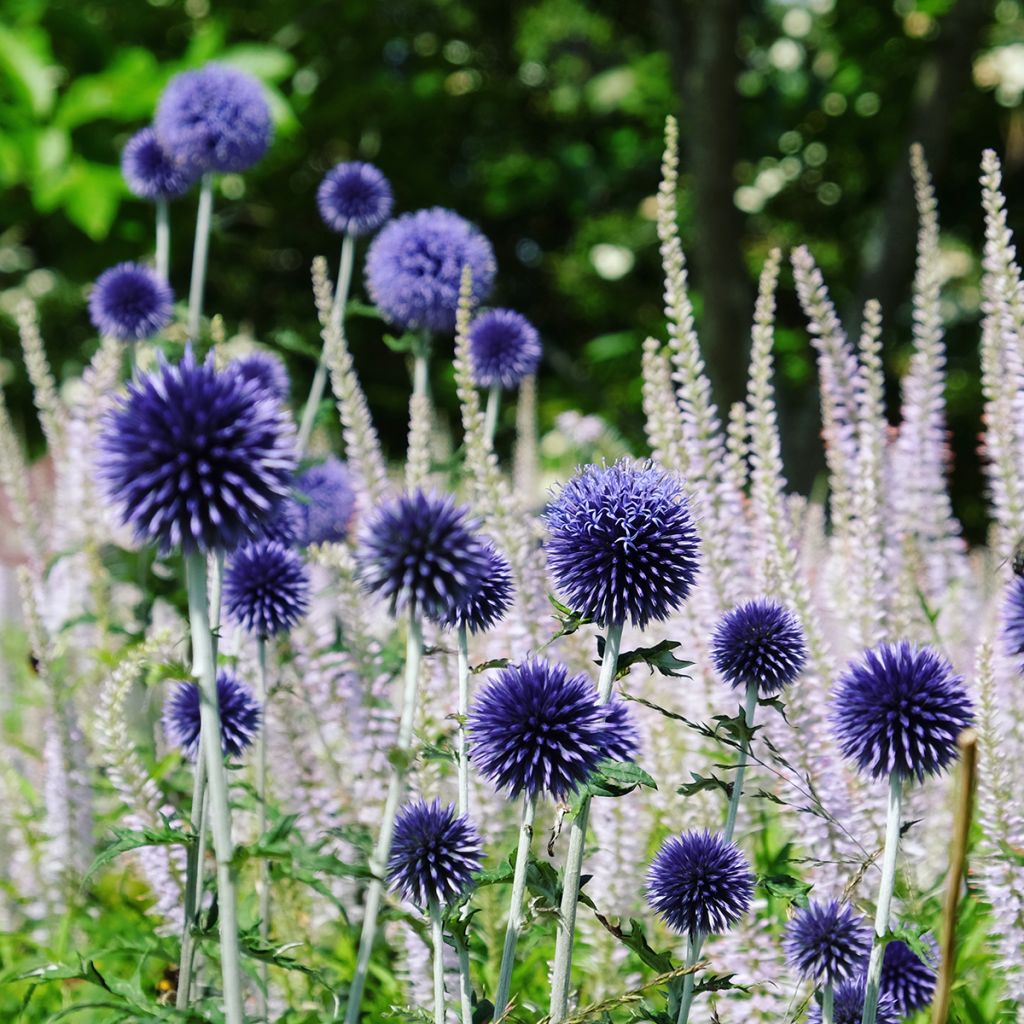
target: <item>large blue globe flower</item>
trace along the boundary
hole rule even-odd
[[[137,197],[151,201],[175,199],[185,194],[195,183],[196,173],[194,169],[175,160],[163,149],[152,127],[147,127],[134,134],[122,150],[121,163],[122,174],[130,191]]]
[[[296,481],[297,498],[295,502],[295,513],[297,525],[297,541],[300,546],[329,543],[340,543],[348,537],[356,505],[356,493],[353,478],[347,464],[332,456],[321,463],[305,470]]]
[[[786,928],[784,946],[788,963],[803,977],[834,985],[858,975],[863,970],[865,958],[870,954],[872,931],[864,917],[848,904],[832,900],[827,902],[811,902],[805,907],[798,909]]]
[[[777,602],[762,598],[740,605],[725,614],[715,628],[711,642],[711,656],[717,672],[734,688],[744,687],[751,682],[755,683],[761,696],[768,697],[780,691],[800,674],[806,661],[806,645],[801,625],[793,614]]]
[[[937,949],[934,939],[930,939],[931,955],[927,960],[922,959],[905,943],[899,940],[891,940],[885,947],[880,983],[880,991],[893,999],[900,1017],[908,1017],[930,1004],[933,998],[937,977],[936,969]]]
[[[149,268],[140,264],[125,262],[110,268],[101,274],[93,284],[89,297],[89,310],[91,321],[101,335],[125,342],[147,339],[158,333],[172,318],[174,295],[166,281]]]
[[[1024,578],[1014,576],[1006,589],[1002,611],[1002,636],[1005,650],[1010,657],[1020,659],[1024,654]]]
[[[261,723],[262,709],[249,687],[228,670],[219,670],[216,681],[221,729],[221,747],[225,756],[237,757],[253,743]],[[197,756],[200,733],[200,695],[198,686],[193,682],[182,682],[174,689],[165,704],[163,714],[164,727],[169,741],[180,748],[190,760]]]
[[[863,1012],[865,992],[865,978],[861,975],[837,986],[834,992],[833,1013],[833,1024],[861,1024]],[[877,1005],[876,1024],[897,1024],[902,1018],[892,998],[881,992]],[[808,1024],[822,1024],[822,1010],[820,1004],[815,1004],[810,1008],[807,1019]]]
[[[302,619],[308,610],[310,598],[310,582],[308,570],[297,553],[279,542],[271,540],[260,540],[246,544],[233,555],[227,566],[224,577],[224,602],[229,617],[251,633],[263,638],[288,631]]]

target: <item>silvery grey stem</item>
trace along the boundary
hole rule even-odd
[[[213,202],[212,175],[208,172],[202,176],[201,180],[193,254],[189,296],[188,320],[187,324],[189,341],[198,341],[202,312],[207,266]]]
[[[834,1016],[834,991],[832,983],[826,982],[822,991],[822,1024],[833,1024]]]
[[[473,1024],[472,987],[470,973],[470,964],[468,948],[460,939],[455,939],[455,943],[458,957],[459,967],[460,996],[461,1018],[462,1024]]]
[[[732,840],[741,797],[745,772],[749,756],[750,741],[744,738],[741,742],[724,832],[724,837],[727,842]],[[747,683],[745,709],[745,723],[748,729],[752,728],[755,720],[758,695],[758,691],[756,682],[751,681]]]
[[[484,431],[488,441],[492,443],[495,435],[501,398],[501,389],[500,385],[494,384],[489,390],[485,413]]]
[[[446,1015],[445,1002],[444,969],[444,944],[441,911],[436,901],[432,900],[429,909],[431,928],[433,960],[434,1020],[436,1024],[445,1024]]]
[[[261,838],[267,831],[267,749],[268,703],[266,638],[261,636],[257,640],[258,680],[258,696],[262,710],[262,720],[256,739],[258,818],[258,834]],[[259,868],[259,908],[260,918],[259,935],[262,946],[266,946],[269,939],[270,909],[270,885],[268,860],[261,858]],[[268,1006],[269,965],[264,960],[261,964],[261,984],[258,994],[258,1012],[261,1020],[267,1020]]]
[[[562,896],[559,915],[549,1012],[552,1024],[563,1019],[567,1012],[577,909],[590,802],[588,798],[583,800],[571,827],[563,880]],[[598,686],[598,703],[603,705],[609,702],[617,670],[623,623],[608,625]]]
[[[469,769],[467,723],[469,696],[469,667],[467,627],[463,624],[458,627],[457,635],[458,653],[457,661],[458,681],[458,716],[459,720],[457,740],[458,770],[458,815],[469,815]]]
[[[683,990],[677,1018],[677,1024],[687,1024],[688,1019],[694,996],[695,980],[695,974],[692,972],[685,975],[683,979]],[[692,933],[688,936],[687,947],[687,955],[684,966],[691,968],[697,963],[704,938],[701,933]]]
[[[155,270],[158,276],[167,281],[169,277],[170,232],[167,200],[161,199],[156,202]]]

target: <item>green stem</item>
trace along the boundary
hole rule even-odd
[[[457,634],[458,654],[457,660],[458,682],[458,716],[459,720],[457,740],[458,772],[458,815],[469,815],[469,769],[467,723],[469,696],[469,668],[467,627],[463,624],[459,626]]]
[[[457,938],[455,944],[458,956],[459,970],[461,1018],[462,1024],[473,1024],[472,988],[470,970],[470,964],[468,946]]]
[[[258,834],[261,838],[267,831],[267,754],[268,698],[266,637],[257,638],[258,678],[258,696],[262,709],[262,722],[256,738],[258,817]],[[260,917],[259,936],[263,947],[268,946],[270,923],[270,893],[269,862],[261,857],[259,867],[259,909]],[[260,1019],[268,1021],[268,1004],[269,966],[265,961],[261,963],[261,984],[258,996],[258,1011]]]
[[[429,365],[431,350],[431,336],[428,330],[424,329],[420,333],[413,347],[414,364],[413,371],[413,395],[421,395],[429,398]]]
[[[157,275],[167,282],[169,278],[170,233],[168,210],[168,202],[164,199],[159,199],[156,204],[156,233],[155,256],[155,267]]]
[[[834,1014],[834,992],[833,985],[827,982],[824,986],[822,992],[822,1024],[833,1024]]]
[[[212,175],[208,172],[202,175],[197,214],[189,295],[188,319],[187,323],[189,340],[195,343],[198,339],[201,319],[206,276],[213,203]]]
[[[687,1024],[688,1019],[694,996],[695,982],[695,975],[692,971],[683,977],[683,987],[676,1024]],[[688,938],[685,966],[692,968],[698,961],[704,938],[700,933],[691,933]]]
[[[741,743],[724,832],[724,838],[726,842],[731,841],[734,833],[743,786],[745,772],[749,757],[750,742],[745,737]],[[755,720],[758,696],[757,682],[749,681],[746,688],[745,715],[745,722],[748,730],[752,728]]]
[[[444,975],[444,944],[441,911],[436,901],[431,900],[429,910],[433,952],[434,1017],[435,1024],[445,1024],[446,1017]]]
[[[496,384],[490,388],[486,406],[484,427],[485,435],[492,446],[496,430],[501,398],[501,386]]]

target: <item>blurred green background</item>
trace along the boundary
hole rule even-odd
[[[261,76],[271,90],[278,134],[270,155],[249,174],[219,180],[207,306],[229,324],[288,351],[300,401],[314,366],[299,350],[319,342],[309,287],[309,262],[320,252],[336,260],[337,242],[317,217],[313,194],[323,173],[337,160],[359,157],[376,162],[393,181],[398,210],[446,204],[479,223],[496,247],[500,271],[494,302],[520,309],[539,326],[547,346],[541,382],[542,428],[565,408],[601,413],[637,451],[643,448],[638,351],[645,334],[664,334],[654,204],[665,114],[679,114],[684,148],[682,218],[702,336],[720,406],[742,396],[755,274],[769,246],[810,244],[852,334],[864,298],[879,297],[886,311],[885,358],[893,379],[907,365],[915,224],[906,156],[911,141],[923,142],[937,181],[944,238],[955,500],[973,538],[983,533],[982,481],[976,449],[981,415],[977,359],[981,219],[976,178],[981,149],[994,146],[1004,161],[1014,224],[1024,160],[1024,10],[1017,0],[654,0],[622,2],[467,0],[185,0],[0,0],[0,366],[13,408],[33,450],[40,450],[10,315],[25,292],[39,303],[46,342],[62,378],[77,372],[96,346],[84,305],[85,286],[109,264],[144,256],[152,247],[152,209],[126,193],[118,169],[119,150],[132,132],[148,122],[166,78],[183,67],[226,58]],[[778,346],[784,440],[793,485],[810,490],[821,472],[814,368],[797,301],[789,287],[782,297]],[[357,362],[390,453],[400,457],[405,433],[406,370],[400,357],[382,346],[380,322],[359,318],[350,328]],[[186,290],[196,193],[173,206],[172,281],[180,297]]]

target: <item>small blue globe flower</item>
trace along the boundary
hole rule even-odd
[[[195,182],[196,174],[193,168],[182,165],[170,157],[160,144],[154,131],[150,126],[135,133],[124,147],[121,157],[122,175],[129,189],[135,196],[149,201],[172,200],[180,197],[189,191]]]
[[[155,542],[164,551],[180,546],[185,552],[233,549],[243,542],[263,535],[264,521],[288,495],[295,464],[294,427],[282,404],[255,383],[242,380],[236,373],[217,371],[211,357],[199,365],[189,349],[178,365],[165,364],[129,383],[127,394],[104,417],[98,443],[98,475],[108,499],[119,507],[122,521],[132,527],[138,540]]]
[[[788,963],[802,977],[834,985],[854,977],[863,970],[865,959],[870,955],[872,932],[864,917],[848,904],[832,900],[828,902],[812,902],[797,911],[787,926],[784,941],[784,947]]]
[[[754,891],[754,877],[743,854],[737,846],[720,835],[705,830],[686,832],[666,840],[651,864],[646,881],[648,903],[674,931],[690,936],[721,933],[728,930],[748,912]]]
[[[611,467],[587,466],[568,482],[543,514],[550,534],[546,545],[548,565],[563,598],[574,610],[604,627],[629,621],[641,630],[652,620],[663,620],[688,597],[698,571],[699,541],[689,506],[679,482],[647,462],[636,467],[622,460]]]
[[[218,672],[216,682],[221,728],[221,747],[225,756],[237,757],[254,742],[261,723],[262,709],[249,687],[231,672],[222,669]],[[169,742],[179,747],[188,758],[193,759],[197,756],[200,733],[200,695],[198,686],[192,682],[183,682],[174,689],[164,705],[163,722]]]
[[[156,334],[172,320],[174,295],[166,281],[152,270],[140,264],[125,262],[110,268],[102,273],[93,284],[89,298],[89,311],[91,321],[101,335],[125,342],[147,339]]]
[[[745,688],[749,682],[755,682],[761,696],[770,697],[795,680],[805,666],[807,653],[803,630],[796,616],[780,604],[772,600],[761,598],[738,606],[725,614],[716,627],[711,640],[711,656],[717,672],[734,688]]]
[[[859,770],[877,778],[898,773],[905,778],[939,774],[956,758],[958,734],[974,722],[973,706],[961,676],[956,676],[947,660],[929,648],[918,648],[905,641],[894,644],[884,644],[865,652],[860,661],[852,664],[838,682],[833,697],[832,724],[842,755],[857,762]]]
[[[237,374],[245,381],[253,381],[265,389],[274,397],[283,403],[288,401],[291,389],[291,382],[286,368],[282,360],[267,351],[255,350],[228,363],[228,370]]]
[[[834,989],[833,1016],[833,1024],[861,1024],[863,1012],[865,991],[865,979],[863,975],[842,983]],[[902,1019],[891,997],[883,993],[878,998],[876,1024],[898,1024]],[[822,1024],[822,1012],[820,1004],[813,1004],[808,1013],[807,1024]]]
[[[436,799],[431,804],[420,800],[403,808],[396,821],[387,873],[387,877],[392,889],[400,891],[403,897],[424,909],[433,904],[444,906],[454,901],[471,886],[473,874],[479,870],[482,862],[482,848],[479,835],[466,816],[457,816],[453,804],[443,808]]]
[[[289,631],[306,615],[310,601],[310,582],[308,570],[297,553],[279,542],[271,540],[259,540],[245,545],[232,556],[224,574],[224,600],[228,616],[251,633],[263,638]]]
[[[451,332],[454,328],[463,268],[468,265],[472,273],[472,295],[475,303],[482,302],[490,293],[497,269],[491,244],[477,228],[452,211],[436,207],[403,215],[389,222],[374,239],[367,254],[365,270],[367,289],[386,320],[408,330],[425,329],[437,332]]]
[[[526,377],[536,372],[542,353],[539,335],[535,327],[522,315],[511,310],[498,308],[488,311],[475,319],[470,326],[468,337],[474,383],[480,388],[498,386],[508,389],[514,388]]]
[[[612,699],[603,706],[608,730],[608,741],[605,752],[605,757],[617,761],[630,761],[635,758],[640,748],[640,735],[627,702],[613,695]]]
[[[1010,657],[1019,658],[1024,655],[1024,578],[1014,576],[1007,587],[1002,610],[1002,637],[1005,650]]]
[[[347,465],[333,456],[306,470],[296,480],[297,499],[294,504],[297,526],[296,539],[299,546],[307,547],[314,544],[339,543],[347,539],[355,510],[356,494],[352,475]]]
[[[511,568],[506,558],[489,543],[485,543],[487,568],[480,586],[466,596],[464,600],[453,606],[439,622],[446,629],[466,628],[471,633],[486,632],[503,618],[511,604],[513,596],[513,584]]]
[[[223,64],[211,63],[199,69],[180,73],[172,78],[160,98],[154,120],[154,128],[159,142],[175,161],[198,172],[240,172],[247,169],[263,157],[269,146],[272,134],[270,113],[263,87],[253,76]]]
[[[389,181],[377,167],[370,163],[355,161],[338,164],[326,173],[318,189],[317,202],[321,218],[333,232],[360,237],[375,231],[390,217],[393,206],[393,195]]]
[[[433,621],[441,621],[455,607],[481,586],[489,567],[486,547],[476,533],[476,522],[468,519],[466,509],[455,505],[453,499],[417,491],[380,504],[364,522],[356,555],[357,570],[364,589],[388,599],[393,615],[408,607],[411,614],[421,614]]]
[[[565,665],[537,658],[504,668],[482,688],[469,714],[468,728],[471,740],[470,759],[479,772],[512,799],[524,792],[531,799],[546,793],[559,800],[576,791],[600,761],[605,760],[616,747],[628,742],[628,736],[618,734],[605,708],[597,704],[596,689],[584,674],[570,676]]]
[[[908,1017],[932,1002],[936,981],[937,944],[931,939],[932,955],[929,961],[923,960],[905,943],[899,940],[892,940],[886,946],[883,958],[880,986],[880,991],[891,997],[901,1018]]]

